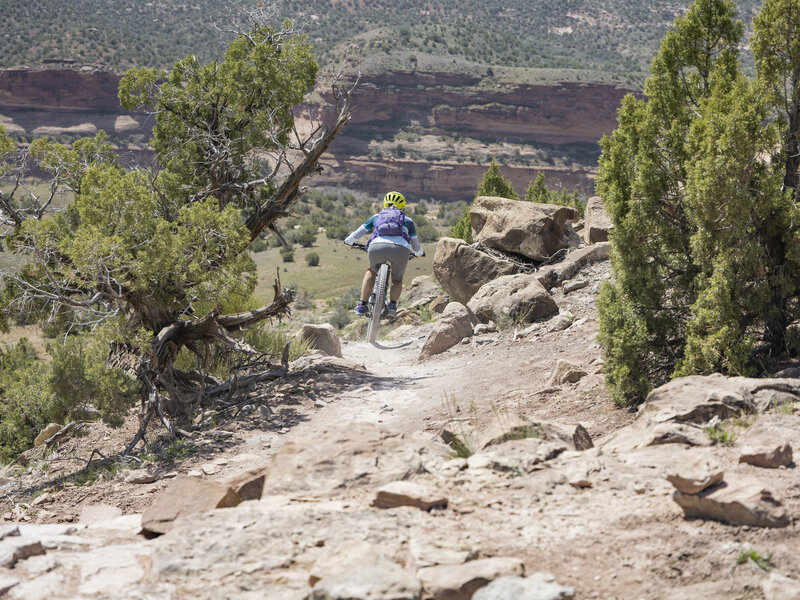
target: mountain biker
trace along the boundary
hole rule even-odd
[[[389,297],[388,312],[390,317],[396,317],[396,303],[402,293],[402,282],[411,251],[417,256],[425,255],[418,238],[413,220],[404,214],[406,202],[404,196],[399,192],[391,191],[383,198],[383,210],[370,218],[344,240],[345,244],[352,245],[360,238],[368,233],[372,234],[367,243],[367,249],[370,263],[362,283],[360,301],[355,308],[355,312],[360,315],[366,314],[368,298],[373,288],[379,266],[383,263],[390,263],[392,282]]]

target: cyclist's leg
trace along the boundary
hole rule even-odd
[[[407,248],[400,246],[393,246],[387,251],[388,256],[387,259],[391,266],[391,271],[392,283],[390,293],[390,302],[396,302],[399,300],[403,287],[403,278],[409,260],[410,252]]]
[[[367,302],[372,291],[375,283],[376,273],[377,275],[377,269],[373,271],[372,268],[368,268],[364,276],[362,283],[360,297],[361,302]]]

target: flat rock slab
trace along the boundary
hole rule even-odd
[[[470,600],[478,589],[501,577],[512,575],[520,576],[524,574],[524,564],[517,558],[498,557],[474,560],[460,565],[445,565],[422,568],[418,570],[417,574],[423,584],[426,593],[436,600]]]
[[[497,471],[506,472],[527,473],[539,469],[543,463],[553,459],[568,449],[567,445],[559,440],[546,440],[539,438],[526,438],[506,442],[499,445],[491,446],[469,457],[468,464],[470,468],[487,468]]]
[[[2,596],[14,587],[20,583],[20,580],[15,578],[0,576],[0,596]]]
[[[291,443],[284,446],[272,459],[264,486],[264,494],[271,494],[321,496],[340,492],[345,488],[369,486],[377,487],[393,481],[406,480],[417,474],[424,472],[423,456],[440,456],[444,448],[424,437],[404,434],[379,425],[367,423],[351,423],[330,429],[306,443]]]
[[[419,580],[396,563],[383,557],[373,557],[366,563],[351,563],[349,570],[319,580],[308,596],[308,600],[420,600],[422,596],[422,586]]]
[[[674,492],[673,498],[683,509],[686,516],[720,521],[737,525],[778,528],[789,525],[791,520],[779,499],[775,498],[759,480],[742,477],[729,477],[724,483],[706,489],[698,494],[685,494],[679,491]]]
[[[174,479],[167,488],[158,495],[151,506],[145,510],[142,516],[142,528],[146,531],[159,534],[165,533],[171,529],[176,518],[185,515],[238,505],[242,501],[236,492],[227,486],[193,477],[179,476]]]
[[[9,568],[13,568],[18,561],[34,556],[45,554],[45,550],[40,539],[26,536],[10,536],[0,541],[0,567]]]
[[[574,588],[562,586],[534,575],[529,577],[521,577],[513,576],[503,577],[492,582],[479,590],[473,595],[472,600],[571,600],[575,594]]]
[[[777,468],[783,466],[790,466],[793,462],[793,446],[800,438],[800,415],[775,413],[761,415],[753,426],[740,436],[738,443],[742,448],[738,461],[764,468]]]
[[[448,503],[447,498],[423,485],[408,481],[395,481],[382,486],[378,491],[372,505],[378,508],[392,508],[400,506],[409,506],[427,510],[434,508],[446,508]]]
[[[764,468],[777,468],[783,466],[790,466],[793,462],[793,451],[791,445],[787,442],[776,442],[765,439],[759,442],[749,444],[742,449],[738,462],[745,463]]]
[[[722,483],[724,476],[724,472],[713,455],[707,452],[698,451],[687,456],[672,468],[668,472],[666,479],[680,492],[686,494],[697,494],[708,488]]]
[[[693,376],[678,378],[650,392],[640,409],[636,421],[631,425],[620,430],[602,447],[608,452],[620,452],[665,443],[675,443],[695,445],[709,445],[710,441],[703,429],[692,425],[703,426],[716,416],[723,420],[759,410],[775,394],[800,396],[800,379],[762,379],[739,377],[727,377],[717,374],[706,376]]]

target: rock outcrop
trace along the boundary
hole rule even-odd
[[[442,287],[452,299],[463,304],[467,303],[476,292],[485,284],[499,277],[515,273],[517,269],[512,262],[496,258],[474,248],[459,239],[445,237],[440,239],[437,245],[433,261],[433,272]]]
[[[563,206],[516,201],[497,197],[481,196],[476,199],[470,210],[470,219],[474,241],[484,246],[508,253],[521,255],[535,261],[543,261],[562,249],[568,247],[567,230],[569,222],[578,220],[579,215],[575,209]]]
[[[588,199],[584,214],[585,223],[583,233],[584,239],[587,244],[593,244],[608,241],[608,234],[613,226],[610,218],[604,206],[602,198],[597,195]]]

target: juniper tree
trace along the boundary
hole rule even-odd
[[[715,372],[756,373],[762,358],[785,351],[787,326],[796,318],[798,265],[797,208],[794,198],[797,167],[791,145],[796,136],[791,117],[798,62],[790,58],[798,40],[789,33],[800,12],[797,2],[767,1],[755,23],[754,49],[759,81],[749,81],[741,72],[737,52],[743,28],[735,18],[735,5],[730,0],[697,0],[667,34],[653,63],[643,99],[626,96],[619,113],[619,128],[603,142],[597,184],[614,223],[612,264],[617,279],[602,290],[599,304],[601,340],[605,350],[607,379],[618,402],[636,402],[652,387],[675,375]]]
[[[302,193],[301,180],[318,168],[318,160],[350,118],[349,93],[333,83],[337,110],[327,128],[318,123],[303,135],[297,128],[292,109],[315,83],[317,67],[307,40],[288,21],[278,26],[273,8],[260,8],[230,25],[236,36],[222,58],[203,65],[192,55],[176,63],[171,70],[135,69],[125,74],[120,85],[120,99],[125,108],[145,107],[155,118],[152,142],[159,168],[122,170],[103,133],[67,147],[42,139],[20,154],[6,137],[0,134],[0,174],[10,178],[10,192],[0,195],[0,223],[10,248],[22,256],[22,267],[4,272],[0,294],[0,325],[8,325],[8,316],[25,315],[26,320],[43,324],[60,321],[63,334],[88,331],[105,343],[110,364],[122,365],[142,385],[146,421],[155,412],[174,431],[165,414],[181,410],[209,381],[204,375],[177,370],[175,360],[184,347],[195,354],[201,364],[211,343],[253,356],[259,355],[242,337],[243,332],[263,320],[288,314],[292,293],[275,284],[274,302],[263,307],[247,306],[256,283],[255,266],[247,251],[250,243],[276,222]],[[50,192],[44,196],[21,194],[31,162],[50,175]],[[62,211],[48,215],[59,190],[68,190],[75,199]],[[230,314],[231,307],[253,308]]]

